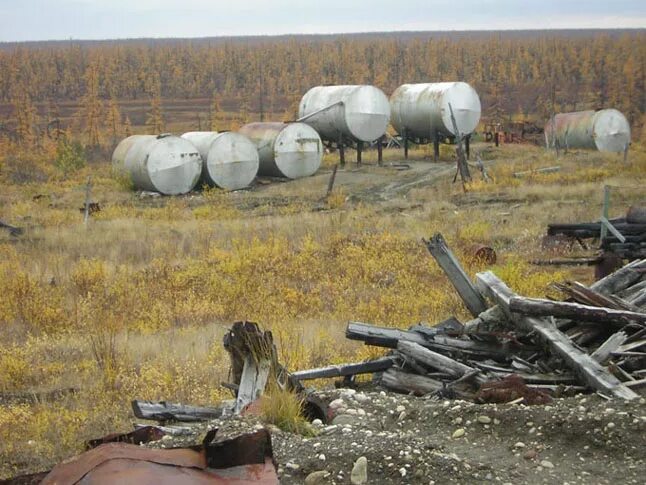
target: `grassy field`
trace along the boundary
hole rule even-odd
[[[163,399],[209,405],[229,396],[218,384],[227,379],[228,359],[221,346],[221,337],[231,322],[246,318],[274,331],[281,361],[292,370],[365,358],[375,351],[343,339],[348,319],[402,327],[421,321],[433,323],[452,315],[465,319],[468,313],[419,240],[441,231],[472,276],[484,266],[469,258],[473,244],[488,244],[496,249],[499,258],[493,270],[518,292],[530,295],[545,295],[551,282],[574,277],[585,283],[592,279],[591,268],[548,268],[529,265],[528,260],[544,254],[540,246],[548,222],[594,220],[601,212],[603,184],[613,185],[611,216],[621,215],[629,205],[645,199],[646,148],[635,145],[627,164],[619,156],[575,151],[559,158],[536,147],[512,144],[498,148],[475,146],[481,152],[494,182],[484,183],[477,172],[466,193],[459,183],[452,184],[454,169],[448,148],[443,147],[443,162],[429,162],[427,147],[414,150],[410,170],[374,166],[375,153],[367,153],[363,168],[350,164],[337,175],[337,188],[328,201],[322,199],[335,155],[328,155],[319,175],[303,180],[255,185],[251,190],[231,193],[211,189],[181,197],[143,198],[112,177],[107,159],[63,176],[43,160],[30,161],[42,177],[30,181],[5,175],[18,169],[6,164],[0,184],[0,219],[26,229],[25,235],[15,239],[3,231],[0,241],[0,477],[42,469],[81,450],[85,439],[131,428],[130,399]],[[93,176],[93,199],[103,207],[84,227],[81,213],[87,176]],[[560,164],[560,172],[516,179],[513,172]],[[50,399],[42,398],[45,392],[71,388],[75,391]],[[401,160],[401,152],[387,151],[386,160]]]

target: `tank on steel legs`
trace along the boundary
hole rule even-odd
[[[257,122],[244,125],[238,132],[246,136],[255,144],[259,158],[259,175],[282,177],[294,179],[313,175],[319,169],[323,155],[323,147],[321,139],[316,131],[311,127],[303,123],[261,122]]]
[[[408,139],[420,144],[433,142],[435,157],[439,156],[439,142],[446,138],[464,137],[468,148],[470,136],[475,130],[480,120],[481,110],[481,104],[478,94],[469,84],[462,82],[442,82],[438,83],[404,84],[397,88],[390,98],[391,122],[398,134],[403,138],[406,155],[407,156]],[[451,116],[451,110],[453,114],[458,133],[456,133]]]
[[[202,174],[199,183],[211,186],[215,186],[228,190],[238,190],[249,186],[258,174],[259,164],[258,152],[255,145],[244,135],[232,132],[189,132],[182,135],[182,137],[192,142],[198,150],[203,160]]]
[[[202,160],[196,147],[189,141],[173,135],[134,135],[123,140],[114,150],[112,160],[113,166],[116,171],[129,177],[136,189],[158,192],[165,195],[174,195],[185,194],[194,188],[198,181],[202,168]]]
[[[339,86],[319,86],[311,88],[302,98],[299,107],[299,121],[306,123],[315,129],[323,139],[331,144],[336,144],[341,152],[341,161],[343,162],[343,146],[355,146],[357,150],[357,162],[361,162],[361,153],[364,143],[369,143],[379,139],[385,134],[390,118],[390,109],[387,96],[379,89],[369,85],[343,85]]]
[[[607,152],[627,152],[631,139],[630,125],[624,115],[616,109],[603,109],[596,111],[591,110],[586,111],[556,114],[546,125],[544,130],[547,148],[555,149],[589,149]]]

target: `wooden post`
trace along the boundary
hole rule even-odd
[[[436,131],[433,138],[433,143],[434,161],[437,162],[439,158],[440,153],[439,146],[439,137],[437,131]]]
[[[424,241],[428,250],[445,273],[471,313],[475,317],[488,309],[482,296],[475,287],[446,243],[442,235],[438,233],[432,237],[430,241]]]
[[[84,211],[84,221],[83,221],[86,226],[89,218],[89,214],[91,199],[91,176],[88,176],[86,188],[85,200]]]
[[[623,384],[588,354],[577,348],[567,336],[559,330],[551,321],[544,319],[517,315],[512,312],[509,305],[512,298],[517,296],[506,284],[495,276],[491,271],[477,274],[476,279],[478,288],[485,293],[502,308],[510,322],[527,332],[534,332],[545,343],[555,355],[560,357],[586,384],[599,391],[609,393],[613,396],[628,400],[636,399],[638,395]]]
[[[609,213],[610,193],[610,186],[604,184],[604,194],[602,211],[602,215],[607,221]],[[602,223],[600,230],[600,241],[602,245],[607,235],[607,231],[608,229],[606,225]]]
[[[408,159],[408,144],[407,131],[405,128],[402,133],[404,146],[404,153],[405,159]]]
[[[332,173],[329,180],[327,189],[326,193],[326,197],[328,197],[331,193],[333,189],[334,184],[337,171],[338,167],[338,164],[335,164],[332,170]]]
[[[463,139],[455,118],[451,103],[448,104],[450,112],[452,125],[454,130],[457,147],[457,164],[458,168],[462,181],[464,188],[466,183],[472,181],[467,162],[465,155],[464,149],[462,145]]]
[[[383,135],[379,138],[377,142],[378,160],[378,165],[381,166],[383,165],[383,146],[382,144],[384,140],[385,136]]]
[[[343,139],[342,135],[340,135],[338,140],[337,145],[339,152],[339,157],[341,166],[345,166],[345,159],[344,148]]]
[[[362,161],[362,153],[363,143],[362,141],[358,141],[357,144],[357,165],[361,165]]]

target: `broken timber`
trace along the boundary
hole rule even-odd
[[[541,318],[514,315],[509,306],[510,300],[516,296],[507,286],[491,272],[477,273],[476,279],[479,289],[493,300],[504,310],[511,322],[527,331],[533,331],[549,346],[551,350],[579,375],[586,384],[597,390],[623,399],[630,400],[637,398],[637,394],[623,384],[589,355],[575,347],[567,336],[560,331],[550,322]]]
[[[133,400],[131,404],[135,416],[140,419],[145,419],[154,420],[162,422],[170,421],[193,422],[203,421],[222,417],[225,411],[225,407],[216,408],[191,406],[175,403],[171,403],[163,401],[158,402],[137,400]]]
[[[457,259],[447,245],[442,235],[438,232],[429,241],[423,240],[428,250],[445,273],[472,315],[476,317],[487,309],[485,302],[482,296],[475,287],[459,263]]]
[[[320,368],[298,371],[291,373],[292,377],[301,380],[306,380],[322,378],[342,377],[377,372],[386,370],[394,365],[394,358],[389,356],[366,362],[358,363],[335,365]]]

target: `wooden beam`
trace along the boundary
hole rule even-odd
[[[476,283],[479,289],[497,303],[505,312],[510,321],[527,332],[534,332],[550,349],[556,355],[562,358],[565,363],[573,370],[584,383],[597,390],[627,400],[636,399],[638,395],[622,384],[616,377],[611,374],[595,360],[587,354],[574,346],[567,336],[562,333],[548,320],[534,317],[514,315],[509,305],[511,299],[517,296],[505,283],[495,276],[491,271],[476,274]]]
[[[291,375],[298,380],[305,380],[323,378],[342,377],[383,371],[393,366],[395,359],[389,356],[365,362],[335,365],[325,367],[292,372]]]
[[[644,326],[646,323],[646,313],[640,313],[623,310],[618,310],[602,307],[592,306],[569,302],[561,302],[543,299],[514,296],[509,299],[509,308],[512,312],[532,316],[552,316],[585,322],[592,322],[607,323],[622,326],[634,323]]]
[[[168,421],[194,422],[220,418],[225,412],[226,406],[214,408],[210,407],[200,407],[162,401],[158,402],[148,401],[134,400],[131,402],[134,414],[137,418],[155,420],[163,422]]]
[[[635,260],[611,274],[591,285],[590,289],[605,295],[615,294],[631,286],[639,281],[643,277],[644,273],[636,270],[638,270],[646,268],[646,259],[639,260]]]
[[[403,371],[395,368],[391,368],[382,374],[380,384],[384,387],[398,392],[411,393],[419,396],[435,392],[444,388],[443,382],[428,377],[409,373]]]
[[[612,353],[618,350],[620,346],[624,343],[627,338],[626,333],[620,331],[610,336],[600,347],[598,347],[591,355],[591,357],[598,362],[603,365],[610,357]]]
[[[481,313],[487,310],[487,306],[482,296],[475,287],[446,243],[442,235],[438,232],[429,241],[423,240],[426,245],[428,250],[447,276],[472,315],[476,317]]]

